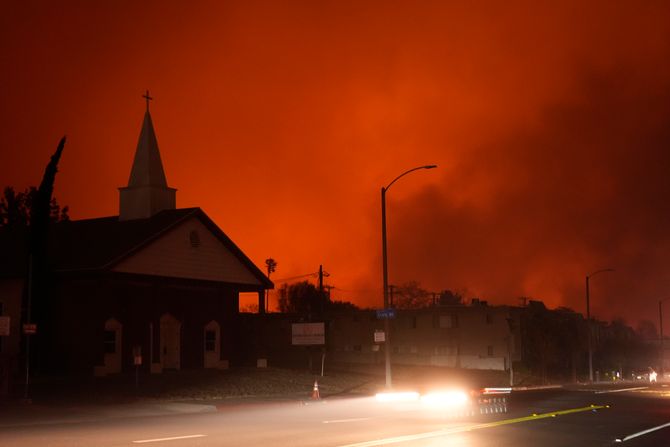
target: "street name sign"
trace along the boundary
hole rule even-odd
[[[396,313],[394,308],[387,308],[385,309],[380,309],[376,310],[376,313],[377,319],[392,319],[396,318]]]

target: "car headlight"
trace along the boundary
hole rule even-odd
[[[436,391],[425,394],[421,398],[421,402],[429,407],[444,408],[454,408],[463,406],[469,403],[469,399],[468,394],[461,390],[450,390],[448,391]]]
[[[376,394],[375,399],[379,402],[387,403],[392,402],[413,402],[419,400],[419,393],[412,391],[408,391],[406,392],[384,392]]]

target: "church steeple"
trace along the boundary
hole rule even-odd
[[[127,187],[120,188],[120,203],[119,220],[125,220],[147,218],[163,210],[176,208],[176,189],[168,187],[161,159],[157,141],[149,109],[149,102],[151,98],[148,91],[143,96],[146,100],[147,106]]]

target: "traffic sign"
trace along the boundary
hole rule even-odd
[[[391,308],[388,308],[384,309],[380,309],[376,310],[376,313],[377,319],[392,319],[396,318],[396,316],[395,309]]]

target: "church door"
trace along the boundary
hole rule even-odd
[[[218,368],[220,364],[220,325],[215,321],[211,321],[204,327],[204,368]]]
[[[162,368],[178,370],[180,369],[180,343],[181,323],[170,314],[164,314],[160,319],[160,343]]]

